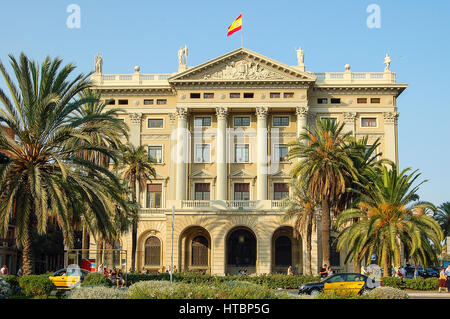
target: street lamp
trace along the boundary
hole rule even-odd
[[[10,160],[8,156],[3,153],[0,152],[0,164],[7,164],[9,161]]]

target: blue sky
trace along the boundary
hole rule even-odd
[[[104,57],[103,73],[132,73],[134,65],[140,65],[142,73],[171,73],[177,70],[177,49],[185,44],[189,47],[189,65],[196,65],[240,47],[240,34],[226,38],[226,29],[242,11],[244,19],[244,46],[281,62],[292,65],[296,64],[295,48],[301,45],[305,52],[306,69],[313,72],[344,71],[344,65],[349,63],[355,72],[383,72],[383,58],[387,51],[392,57],[391,70],[397,73],[398,82],[410,84],[399,100],[399,155],[401,168],[409,167],[421,169],[422,177],[431,180],[422,186],[420,192],[422,199],[438,204],[450,200],[449,137],[450,100],[446,93],[450,90],[450,17],[450,1],[364,0],[272,1],[214,1],[210,0],[172,1],[59,0],[25,1],[3,1],[0,7],[0,58],[5,64],[9,53],[16,55],[23,51],[34,60],[42,60],[46,55],[63,57],[64,61],[76,63],[79,72],[87,73],[93,69],[94,56],[99,51]],[[67,8],[72,3],[81,7],[81,29],[70,29],[66,26]],[[372,3],[381,7],[381,29],[369,29],[365,23],[369,14],[365,10]]]

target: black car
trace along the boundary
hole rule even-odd
[[[323,292],[326,284],[329,288],[333,289],[332,287],[336,286],[338,290],[339,289],[347,290],[348,289],[354,291],[356,288],[356,293],[359,294],[363,293],[365,291],[373,289],[380,285],[380,283],[364,275],[355,273],[343,273],[339,274],[336,274],[321,280],[320,282],[309,283],[302,285],[299,289],[299,294],[308,294],[313,296],[317,295],[321,292]],[[363,284],[353,285],[358,282],[364,282]]]

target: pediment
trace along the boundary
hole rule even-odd
[[[202,169],[201,171],[191,174],[190,178],[200,178],[198,179],[205,178],[215,178],[216,176]]]
[[[315,77],[310,74],[303,72],[279,62],[266,57],[247,49],[241,48],[195,67],[190,68],[169,78],[169,82],[173,83],[184,82],[242,82],[265,81],[277,81],[315,82]]]
[[[285,172],[280,170],[276,173],[271,175],[271,178],[291,178],[291,176]]]
[[[251,174],[244,170],[240,170],[233,173],[228,177],[233,178],[253,178],[256,176],[252,174]]]

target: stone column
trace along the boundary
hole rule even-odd
[[[130,143],[134,145],[135,146],[139,146],[140,144],[141,126],[142,114],[140,113],[131,113],[130,116],[131,123],[130,130]]]
[[[174,113],[170,113],[169,116],[169,122],[171,134],[170,141],[170,159],[169,176],[170,174],[169,181],[169,196],[167,196],[169,200],[176,200],[175,185],[176,160],[176,156],[173,156],[176,151],[176,135],[173,135],[173,132],[175,132],[176,114]]]
[[[351,132],[352,132],[352,136],[356,136],[356,125],[355,127],[357,114],[356,112],[345,112],[343,113],[344,119],[344,133]]]
[[[397,126],[399,114],[398,112],[383,112],[384,118],[384,127],[385,133],[384,140],[385,146],[384,157],[392,161],[398,166],[398,155],[397,132]]]
[[[307,126],[308,108],[307,106],[296,107],[297,123],[297,137],[299,137],[301,133],[306,131]]]
[[[267,200],[267,192],[268,170],[267,141],[268,137],[267,127],[267,123],[268,107],[259,107],[256,109],[257,121],[257,196],[256,200]]]
[[[176,115],[178,120],[177,135],[177,153],[176,159],[177,163],[176,172],[176,200],[185,200],[187,192],[187,166],[189,162],[188,137],[188,128],[187,124],[188,112],[187,108],[177,108]]]
[[[227,135],[227,124],[228,112],[227,108],[216,108],[216,113],[218,124],[217,123],[216,151],[217,173],[217,193],[216,200],[227,200]]]

